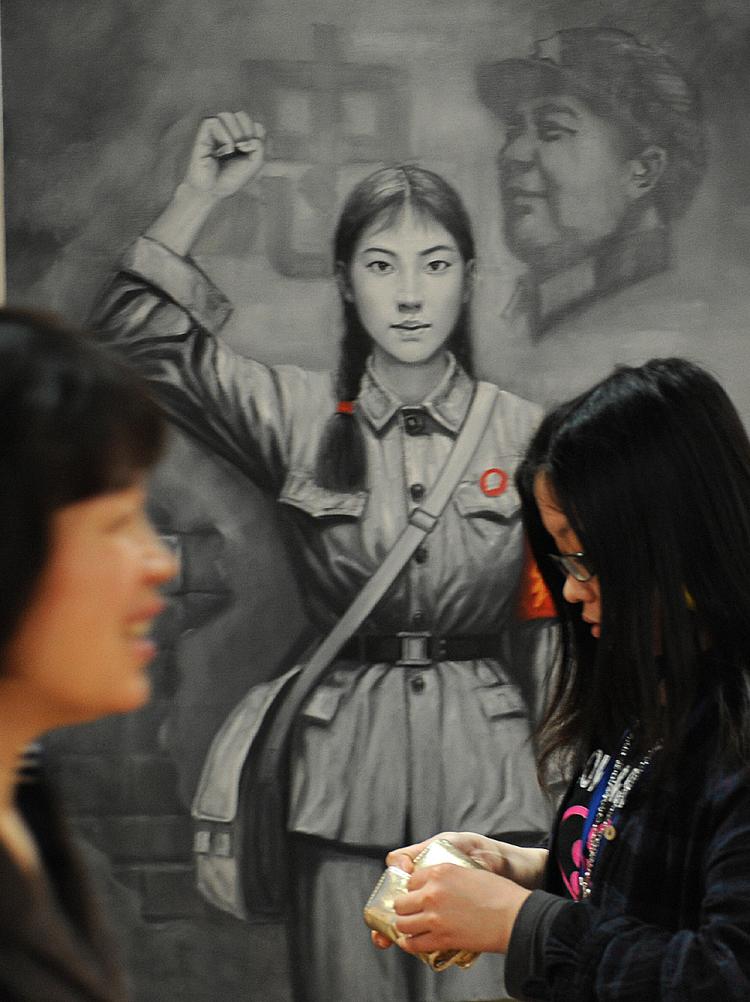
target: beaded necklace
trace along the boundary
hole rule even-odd
[[[660,747],[660,742],[653,746],[640,760],[637,765],[627,766],[626,760],[632,744],[632,730],[628,730],[625,735],[622,746],[616,758],[604,791],[598,804],[590,830],[591,836],[589,846],[584,846],[583,853],[582,866],[579,870],[579,884],[581,901],[591,896],[592,882],[592,874],[602,840],[613,841],[618,835],[613,821],[615,813],[625,805],[628,796],[638,780],[650,763],[653,755]]]

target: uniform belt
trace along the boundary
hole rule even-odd
[[[437,661],[456,661],[498,657],[501,649],[501,639],[499,634],[439,636],[426,632],[403,632],[392,635],[377,635],[365,634],[355,635],[340,650],[338,657],[373,663],[381,662],[410,667],[425,667]]]

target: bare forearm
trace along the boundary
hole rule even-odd
[[[200,191],[187,182],[182,182],[175,191],[169,203],[160,215],[146,231],[144,235],[158,242],[183,258],[189,252],[208,217],[220,199],[211,193]]]
[[[501,842],[495,842],[498,853],[507,860],[505,867],[497,872],[507,877],[528,890],[533,890],[541,887],[548,857],[548,850],[544,848],[526,847],[520,847]]]

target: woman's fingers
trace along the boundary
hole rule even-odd
[[[202,121],[199,128],[185,179],[191,187],[212,197],[224,198],[236,192],[259,174],[263,166],[265,130],[260,123],[255,123],[249,113],[244,111],[223,111]]]
[[[406,871],[408,873],[412,873],[414,859],[418,854],[425,843],[420,843],[415,845],[402,847],[390,851],[385,858],[386,866],[394,866]]]
[[[439,839],[444,839],[450,841],[459,834],[452,832],[442,832],[438,834],[415,844],[395,849],[388,853],[386,860],[386,866],[396,866],[404,870],[410,874],[413,870],[413,864],[416,857],[433,842]]]
[[[407,873],[412,873],[414,866],[413,862],[414,858],[406,849],[402,850],[395,850],[389,853],[386,859],[386,865],[390,867],[397,867]]]
[[[236,112],[221,112],[214,116],[204,119],[200,127],[196,144],[200,149],[201,155],[222,158],[238,153],[250,153],[262,146],[265,138],[265,130],[261,123],[253,121],[248,112],[238,111]]]
[[[517,914],[530,892],[507,879],[482,870],[459,867],[452,864],[441,864],[416,871],[410,880],[408,893],[395,898],[396,929],[408,938],[408,952],[419,952],[437,949],[466,949],[476,952],[505,952]]]
[[[388,949],[393,945],[393,941],[381,933],[373,930],[371,933],[371,940],[376,947],[380,949]]]
[[[224,151],[231,152],[234,148],[234,141],[231,133],[220,116],[203,119],[199,128],[196,140],[196,150],[202,157],[227,155]]]
[[[257,149],[262,140],[249,114],[243,111],[235,112],[221,112],[216,117],[222,129],[222,136],[224,140],[214,151],[214,155],[219,157],[231,155],[236,152],[247,153]]]
[[[235,113],[235,123],[239,132],[235,137],[235,141],[238,149],[242,152],[249,152],[257,147],[259,143],[263,142],[265,138],[265,130],[263,126],[260,122],[254,122],[249,114],[244,111],[239,111]]]

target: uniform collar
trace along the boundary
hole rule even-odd
[[[458,433],[468,410],[472,398],[473,382],[451,353],[447,351],[448,363],[446,371],[440,381],[430,394],[418,405],[438,423],[453,433]],[[377,377],[369,357],[357,400],[360,411],[376,431],[381,431],[405,404]]]
[[[536,283],[531,273],[520,275],[502,315],[508,320],[523,314],[528,315],[534,337],[543,336],[560,320],[597,300],[667,269],[670,264],[670,231],[661,223],[657,222],[615,235],[601,245],[596,255],[585,258],[574,265],[556,272]]]

